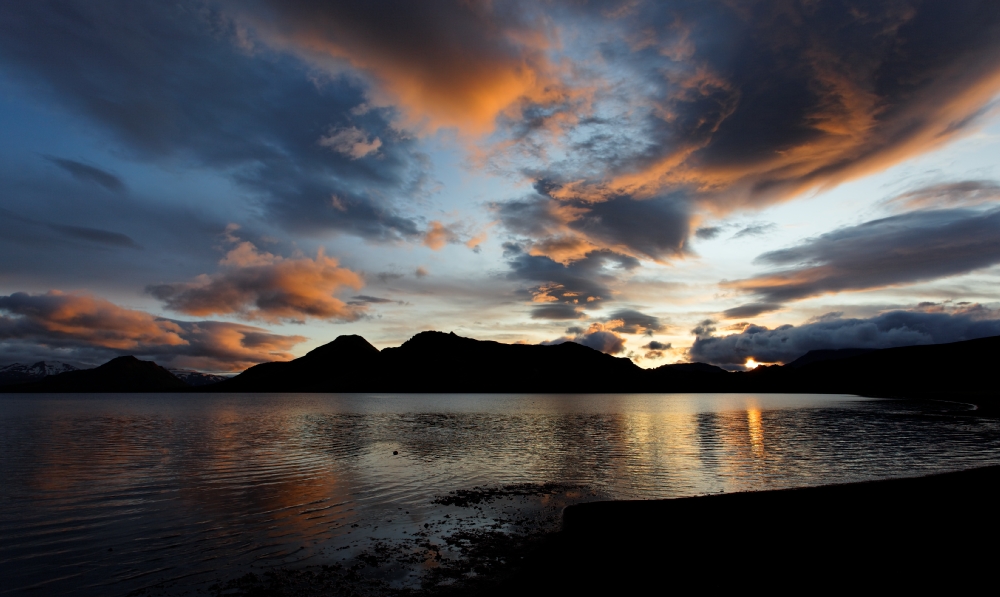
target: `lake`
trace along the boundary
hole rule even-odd
[[[833,395],[677,394],[564,395],[314,395],[125,394],[119,395],[0,395],[0,594],[115,595],[148,588],[155,595],[207,591],[212,584],[252,571],[353,561],[390,542],[415,557],[378,573],[392,586],[410,586],[443,558],[459,557],[447,538],[463,528],[515,530],[529,524],[551,528],[567,503],[599,499],[651,499],[825,484],[932,473],[1000,463],[1000,421],[972,416],[970,406],[958,403],[885,400]],[[501,488],[488,499],[467,503],[446,499],[450,492],[480,487]]]

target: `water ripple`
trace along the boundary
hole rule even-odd
[[[38,590],[48,595],[114,595],[154,586],[183,592],[252,568],[334,561],[379,533],[409,534],[445,511],[430,500],[452,490],[482,485],[553,482],[588,487],[586,495],[616,498],[656,498],[809,485],[935,472],[1000,462],[998,422],[970,417],[965,406],[803,395],[652,395],[550,396],[225,395],[9,396],[0,397],[0,571],[2,595]]]

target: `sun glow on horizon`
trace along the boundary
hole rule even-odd
[[[744,365],[748,370],[750,370],[754,369],[759,366],[759,362],[758,364],[752,357],[748,358]]]

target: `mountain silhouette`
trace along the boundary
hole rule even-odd
[[[395,392],[613,392],[643,371],[628,359],[614,357],[574,343],[550,346],[509,344],[465,338],[451,333],[429,331],[419,333],[402,345],[380,351],[359,336],[342,336],[300,358],[288,362],[257,365],[229,380],[203,388],[207,391],[240,392],[354,392],[372,391]]]
[[[345,335],[292,361],[260,364],[224,381],[194,388],[154,363],[121,356],[97,368],[51,375],[39,381],[2,387],[3,392],[156,392],[161,391],[246,392],[384,392],[407,393],[455,392],[472,393],[774,392],[859,394],[869,396],[967,400],[992,409],[998,393],[993,372],[1000,350],[1000,336],[945,344],[880,349],[815,350],[784,366],[761,366],[749,372],[728,372],[716,366],[700,363],[671,364],[645,371],[626,358],[615,357],[571,342],[555,345],[505,344],[462,337],[451,333],[430,331],[419,333],[400,346],[378,350],[359,335]]]
[[[302,357],[286,362],[275,362],[259,364],[248,369],[239,375],[221,382],[201,387],[204,391],[225,392],[357,392],[371,389],[373,381],[378,375],[380,351],[359,335],[344,335],[327,344],[314,349]]]
[[[869,353],[878,349],[864,348],[845,348],[843,349],[831,349],[811,350],[804,355],[786,364],[785,367],[795,369],[816,362],[836,360],[842,359]]]
[[[183,391],[191,387],[152,361],[142,361],[133,356],[121,356],[93,369],[68,371],[60,374],[47,376],[36,382],[4,386],[0,391],[7,392],[57,393],[72,392],[152,392]]]
[[[1000,337],[989,337],[946,344],[910,346],[859,352],[853,356],[809,362],[800,366],[772,367],[756,376],[748,375],[747,391],[842,393],[887,397],[911,397],[953,399],[985,399],[992,403],[998,393],[994,371],[1000,352]]]

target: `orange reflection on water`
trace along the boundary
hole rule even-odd
[[[750,406],[747,410],[747,415],[748,433],[750,442],[751,452],[755,458],[762,458],[765,456],[764,433],[761,410],[755,406]]]

